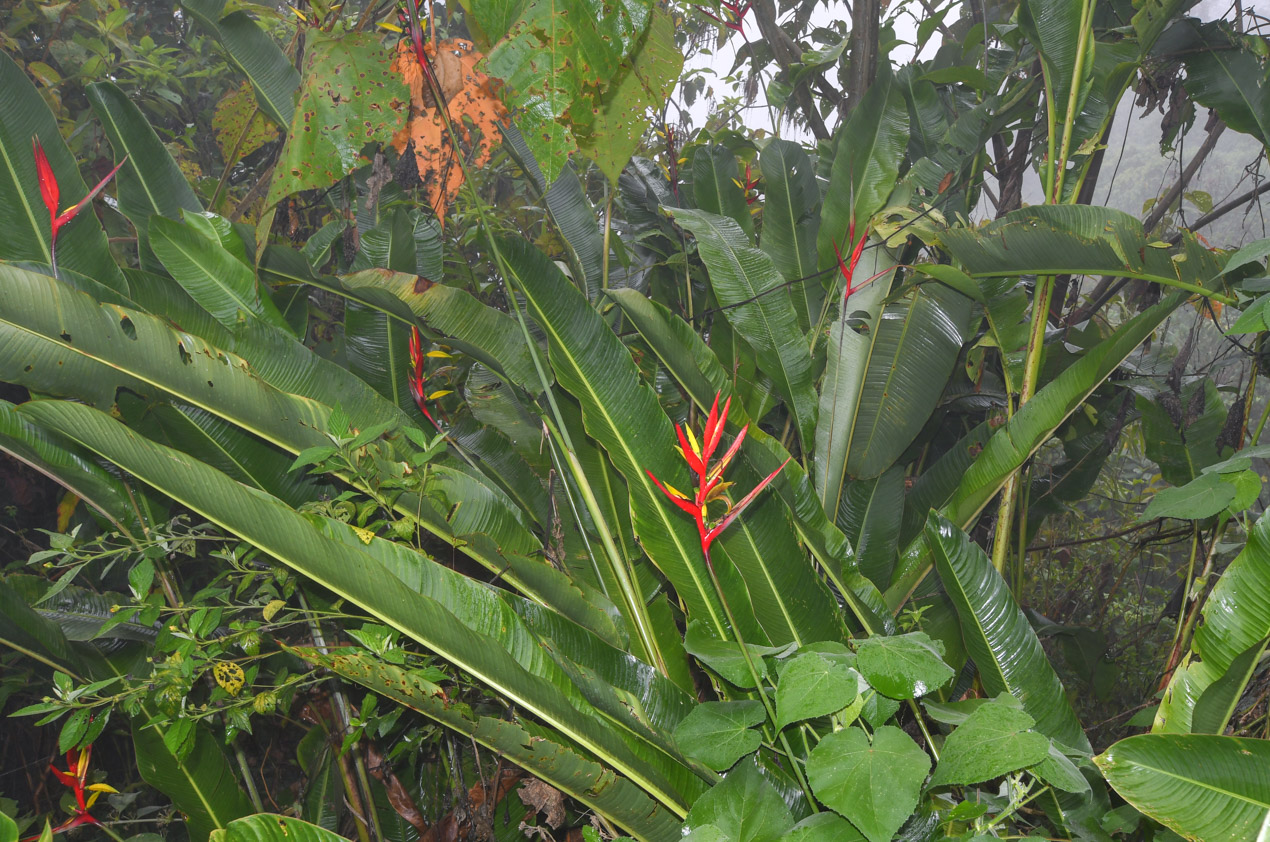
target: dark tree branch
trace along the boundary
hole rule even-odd
[[[801,51],[796,42],[777,24],[774,0],[759,0],[752,7],[761,34],[768,44],[782,71],[789,72],[791,67],[801,61]],[[793,95],[796,104],[807,121],[809,128],[818,140],[827,140],[831,136],[817,108],[808,80],[804,79],[794,88]]]

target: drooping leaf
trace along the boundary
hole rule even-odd
[[[1181,47],[1187,72],[1185,86],[1188,94],[1201,104],[1215,110],[1231,128],[1257,138],[1264,144],[1270,143],[1270,95],[1267,91],[1267,72],[1259,57],[1217,23],[1198,25],[1190,20],[1179,25],[1191,29],[1192,42]]]
[[[674,210],[675,219],[696,237],[701,256],[710,274],[711,285],[728,321],[755,350],[759,364],[773,380],[786,400],[802,440],[808,443],[813,440],[817,407],[812,360],[809,347],[798,328],[798,320],[788,289],[783,288],[784,280],[767,255],[751,245],[741,227],[728,217],[691,209]]]
[[[1068,701],[1066,694],[1035,633],[1004,581],[982,549],[948,520],[933,511],[928,520],[925,535],[942,582],[959,615],[967,651],[977,666],[984,688],[993,695],[1009,693],[1021,702],[1024,710],[1036,722],[1036,730],[1065,744],[1088,752],[1089,743]]]
[[[254,19],[241,9],[222,16],[226,4],[225,0],[184,0],[182,5],[221,44],[230,60],[251,82],[261,107],[279,126],[285,129],[291,126],[295,105],[295,93],[300,84],[300,76],[292,61]]]
[[[405,122],[410,106],[408,87],[389,68],[389,57],[376,36],[354,32],[337,35],[313,29],[306,40],[303,72],[296,109],[288,128],[288,134],[271,183],[266,204],[270,207],[283,197],[302,190],[328,187],[366,161],[361,149],[369,143],[387,143]]]
[[[798,144],[775,137],[763,150],[760,161],[765,190],[763,209],[763,227],[760,246],[769,256],[790,287],[800,328],[805,331],[818,321],[825,291],[819,279],[814,277],[817,267],[816,241],[820,222],[819,208],[820,196],[810,158]]]
[[[916,807],[921,787],[931,766],[929,757],[905,732],[893,726],[880,726],[871,737],[859,727],[852,727],[829,734],[814,748],[807,761],[807,777],[817,797],[825,804],[846,818],[871,842],[889,842]]]
[[[1253,842],[1264,838],[1270,822],[1270,743],[1263,740],[1208,735],[1144,734],[1122,740],[1093,759],[1114,789],[1137,809],[1189,839],[1217,842]]]

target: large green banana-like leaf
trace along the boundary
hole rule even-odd
[[[971,277],[1009,277],[1021,275],[1104,274],[1147,280],[1212,297],[1216,301],[1233,304],[1233,299],[1219,292],[1210,281],[1221,274],[1222,262],[1191,235],[1185,235],[1180,251],[1150,243],[1140,221],[1126,213],[1109,208],[1086,205],[1044,205],[1012,212],[979,229],[950,228],[940,232],[940,243]]]
[[[797,641],[803,643],[842,637],[832,600],[802,554],[784,519],[786,515],[770,500],[756,504],[725,533],[720,544],[743,577],[757,618],[773,642]],[[694,401],[707,411],[717,393],[726,400],[732,390],[729,379],[709,348],[687,324],[635,290],[618,290],[609,292],[669,370],[687,388]],[[747,423],[744,410],[734,403],[728,416],[734,432]],[[781,488],[799,467],[791,461],[774,482],[773,488]],[[748,455],[757,437],[766,437],[757,427],[751,427],[741,453]],[[750,482],[774,470],[783,457],[764,472],[751,463]],[[835,570],[842,560],[833,559]]]
[[[268,296],[262,296],[251,270],[218,242],[213,241],[191,226],[156,214],[150,218],[147,228],[150,247],[174,279],[203,307],[225,326],[234,329],[242,318],[258,318],[283,330],[290,329]]]
[[[447,337],[446,343],[506,375],[515,383],[532,392],[540,391],[541,387],[522,335],[510,316],[484,304],[464,290],[431,282],[414,275],[371,269],[335,278],[314,273],[299,252],[271,245],[263,252],[261,275],[272,280],[294,283],[309,283],[381,311],[406,324],[422,323]]]
[[[818,268],[824,270],[837,265],[835,247],[845,255],[853,248],[852,233],[857,240],[866,235],[870,219],[884,207],[898,180],[898,167],[908,143],[908,110],[901,92],[895,84],[885,61],[879,68],[878,78],[854,108],[844,126],[839,130],[817,238]]]
[[[1185,295],[1175,293],[1123,325],[1047,384],[1008,421],[992,435],[961,479],[956,491],[943,510],[948,519],[961,528],[968,528],[1008,479],[1052,434],[1159,324],[1185,300]],[[898,609],[929,570],[932,563],[928,549],[920,539],[914,539],[903,552],[892,583],[885,595],[887,604],[893,610]]]
[[[1270,94],[1267,90],[1266,71],[1259,58],[1250,48],[1239,42],[1232,42],[1223,24],[1215,23],[1200,25],[1187,21],[1178,26],[1192,29],[1194,42],[1181,52],[1187,73],[1185,85],[1187,93],[1200,103],[1215,110],[1231,128],[1258,138],[1263,144],[1270,144]]]
[[[79,651],[75,650],[56,622],[38,614],[5,579],[0,578],[0,645],[10,648],[52,669],[80,679],[87,675],[88,671]]]
[[[881,474],[899,457],[922,429],[938,401],[960,353],[970,317],[971,299],[940,284],[926,284],[916,288],[898,301],[886,307],[876,325],[851,434],[846,469],[853,478],[870,478]]]
[[[846,299],[829,332],[826,370],[821,389],[815,441],[815,475],[818,493],[827,514],[835,517],[840,508],[843,489],[847,482],[848,460],[852,445],[865,377],[882,310],[882,305],[893,277],[894,257],[877,239],[863,254],[850,280],[853,288],[882,271],[881,276]],[[848,322],[848,317],[856,317],[863,323],[864,331],[857,331]],[[846,287],[835,284],[831,286],[834,294]]]
[[[604,260],[604,238],[596,219],[595,212],[585,194],[574,166],[570,164],[565,166],[544,197],[550,215],[571,253],[574,274],[578,274],[575,283],[585,291],[589,300],[596,300],[602,285]]]
[[[404,585],[368,554],[326,536],[308,519],[271,497],[241,485],[198,461],[139,437],[102,412],[65,401],[34,401],[23,406],[24,415],[70,438],[187,507],[337,593],[474,676],[480,682],[538,716],[635,781],[669,809],[683,816],[688,800],[698,792],[680,792],[655,768],[634,755],[628,746],[601,725],[599,716],[579,700],[569,701],[552,682],[530,671],[521,661],[528,653],[512,654],[490,638],[466,627],[439,602]]]
[[[901,546],[906,546],[924,528],[927,517],[931,509],[941,509],[956,491],[962,478],[994,430],[987,420],[977,425],[960,438],[933,463],[927,467],[915,481],[904,497],[904,513],[899,541]]]
[[[796,462],[789,461],[770,486],[785,502],[799,536],[828,573],[862,624],[871,632],[885,630],[889,623],[881,597],[874,585],[858,573],[852,548],[841,532],[827,517],[806,473]],[[616,290],[609,293],[666,367],[701,409],[708,410],[717,393],[725,398],[734,393],[731,377],[698,334],[679,317],[634,290]],[[744,458],[759,475],[766,476],[789,459],[789,455],[776,440],[752,425],[741,451]],[[728,423],[736,430],[750,422],[743,409],[734,402]],[[794,570],[800,576],[808,574]]]
[[[711,214],[729,217],[746,233],[746,244],[753,244],[754,230],[752,217],[739,181],[739,172],[735,154],[726,147],[715,144],[695,148],[691,166],[691,187],[693,203],[697,209]]]
[[[1211,735],[1179,735],[1145,734],[1122,740],[1094,759],[1109,783],[1130,804],[1188,839],[1206,842],[1263,842],[1270,827],[1270,741]]]
[[[820,218],[819,213],[820,195],[811,161],[805,150],[795,142],[774,138],[763,150],[760,161],[764,184],[763,226],[760,244],[789,284],[800,328],[805,332],[818,321],[824,297],[824,288],[816,274],[816,241]]]
[[[723,608],[708,576],[697,535],[690,519],[662,497],[647,472],[676,487],[689,487],[687,468],[675,454],[675,432],[652,390],[639,382],[639,372],[626,348],[599,316],[545,255],[519,240],[506,240],[499,243],[514,277],[515,288],[524,294],[531,313],[548,338],[551,364],[558,382],[582,404],[585,429],[606,450],[627,483],[636,534],[652,561],[672,582],[690,617],[702,620],[723,639],[731,639]],[[740,581],[725,579],[729,568],[720,564],[718,571],[732,603],[740,606],[744,597]],[[758,629],[751,615],[741,612],[737,620],[748,627],[738,630],[749,640],[758,640]]]
[[[1197,704],[1205,692],[1223,677],[1240,656],[1255,646],[1265,647],[1265,637],[1270,636],[1270,605],[1264,597],[1270,593],[1270,515],[1262,515],[1250,531],[1245,547],[1223,573],[1201,609],[1203,620],[1195,633],[1190,652],[1172,676],[1157,713],[1153,731],[1182,734],[1192,730],[1192,718]],[[1223,728],[1230,714],[1229,708],[1221,719]],[[1245,685],[1249,677],[1246,673],[1239,681],[1239,686]],[[1237,701],[1240,693],[1234,692],[1230,705]]]
[[[417,413],[409,388],[411,372],[411,362],[409,354],[410,330],[406,324],[390,317],[378,310],[354,301],[347,301],[344,310],[344,348],[349,370],[372,387],[389,402],[408,413]],[[425,384],[428,394],[441,388]]]
[[[781,275],[768,255],[752,246],[744,231],[728,217],[691,209],[674,210],[675,219],[696,237],[700,254],[709,272],[711,285],[729,323],[754,348],[759,366],[772,378],[789,407],[804,446],[809,448],[814,436],[817,407],[813,363],[808,344],[799,327],[793,301]]]
[[[137,229],[139,246],[145,246],[150,218],[156,214],[171,219],[180,219],[182,211],[201,212],[203,208],[185,177],[136,105],[112,82],[99,82],[86,86],[85,93],[110,142],[116,163],[128,158],[117,176],[119,209]]]
[[[967,651],[976,664],[985,689],[992,696],[1009,692],[1022,703],[1024,709],[1036,722],[1036,730],[1069,746],[1089,751],[1090,745],[1070,705],[1061,683],[1048,660],[1038,638],[1004,581],[982,549],[952,522],[932,511],[926,526],[925,539],[931,550],[944,588],[957,610]]]
[[[28,422],[15,412],[15,405],[0,400],[0,449],[51,478],[95,508],[122,532],[129,536],[141,534],[141,525],[136,511],[121,480],[108,472],[76,446]]]
[[[1073,91],[1073,82],[1087,79],[1092,67],[1095,51],[1093,43],[1088,44],[1082,55],[1077,53],[1083,22],[1087,28],[1092,23],[1082,21],[1082,10],[1086,3],[1069,0],[1024,0],[1019,7],[1019,25],[1039,54],[1047,92],[1046,103],[1052,117],[1049,127],[1061,135],[1071,99],[1075,98],[1070,111],[1073,116],[1080,113],[1082,104],[1090,92],[1090,86],[1084,85]],[[1082,60],[1082,66],[1076,67],[1078,59]],[[1055,137],[1053,143],[1058,144],[1060,137]],[[1091,31],[1087,40],[1093,40]],[[1081,74],[1074,79],[1074,73]]]
[[[217,838],[215,842],[340,842],[346,838],[315,824],[309,823],[292,817],[266,813],[260,813],[232,821]]]
[[[848,482],[836,521],[856,551],[857,563],[862,574],[881,588],[889,583],[897,552],[904,507],[904,466],[895,466],[874,479]]]
[[[563,742],[541,737],[533,738],[517,723],[477,714],[466,706],[447,702],[430,686],[406,669],[374,660],[354,650],[325,654],[313,649],[296,648],[289,651],[310,662],[325,667],[345,678],[423,714],[457,732],[466,735],[587,805],[639,839],[649,842],[672,842],[679,837],[679,821],[627,779],[613,776],[600,764],[580,754]]]
[[[60,187],[60,212],[82,199],[89,192],[61,135],[55,117],[24,71],[6,53],[0,50],[0,232],[0,259],[50,265],[52,246],[50,214],[43,204],[32,148],[32,138],[39,138]],[[92,210],[86,209],[58,233],[58,267],[76,270],[117,292],[127,292],[127,285],[112,255],[105,235]]]
[[[289,129],[295,108],[295,93],[299,86],[300,76],[293,63],[260,25],[243,11],[236,11],[222,17],[226,2],[222,0],[187,0],[181,4],[218,40],[233,64],[239,68],[253,85],[259,107],[285,131]]]
[[[507,437],[495,428],[480,424],[470,413],[466,412],[458,416],[447,430],[448,434],[460,448],[478,460],[481,467],[540,527],[550,528],[551,502],[541,479],[526,460],[516,451]]]
[[[1146,457],[1156,463],[1164,480],[1177,487],[1184,486],[1203,474],[1204,469],[1220,460],[1218,444],[1228,411],[1215,383],[1210,379],[1204,378],[1185,387],[1180,397],[1186,413],[1175,421],[1161,403],[1138,396],[1135,403],[1142,416],[1141,431]]]

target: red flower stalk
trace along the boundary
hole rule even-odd
[[[717,395],[704,427],[700,445],[689,427],[682,425],[676,427],[679,444],[678,449],[696,478],[696,488],[692,497],[659,480],[650,470],[645,470],[654,483],[674,504],[693,517],[698,529],[701,546],[706,562],[710,564],[710,545],[742,512],[788,463],[789,458],[735,504],[730,504],[724,495],[732,483],[723,481],[722,475],[738,451],[748,431],[748,424],[743,428],[718,462],[711,466],[711,460],[721,441],[730,405],[730,397],[724,404],[722,412],[719,411],[719,395]],[[709,505],[721,501],[727,505],[722,517],[712,521],[708,509]]]
[[[721,0],[720,5],[730,19],[725,20],[707,10],[702,5],[697,4],[698,10],[711,19],[731,30],[739,33],[748,41],[745,35],[743,27],[745,17],[752,5],[752,0],[748,0],[743,4],[738,0]]]
[[[85,785],[87,776],[92,747],[90,746],[78,753],[73,749],[66,753],[68,771],[63,771],[52,765],[49,768],[60,782],[72,790],[76,798],[77,806],[75,814],[69,819],[53,829],[52,833],[59,833],[81,825],[91,824],[96,825],[101,823],[88,812],[103,792],[114,793],[119,792],[109,785],[102,783]],[[39,839],[38,834],[28,839]]]
[[[852,294],[877,279],[890,272],[891,268],[886,269],[867,278],[858,285],[853,285],[853,278],[869,235],[867,228],[859,239],[855,240],[855,224],[853,220],[849,228],[849,238],[854,244],[849,263],[845,261],[835,241],[831,241],[840,270],[845,280],[845,289],[843,301],[844,308]]]
[[[758,200],[758,194],[757,187],[759,183],[759,178],[752,175],[752,168],[749,162],[745,166],[744,182],[734,179],[734,183],[743,190],[746,199],[747,205],[752,205]]]
[[[59,231],[79,214],[105,187],[127,160],[127,156],[90,191],[83,199],[58,214],[60,191],[56,177],[38,138],[33,136],[33,156],[36,164],[38,183],[43,201],[50,215],[51,225],[51,235],[50,256],[54,273],[56,275],[56,242]]]
[[[450,390],[441,390],[425,394],[425,384],[427,377],[425,366],[427,357],[432,356],[448,357],[449,355],[440,351],[430,351],[426,353],[422,350],[422,340],[417,327],[413,327],[409,342],[409,349],[411,360],[411,371],[409,379],[409,386],[412,397],[421,412],[440,433],[441,427],[427,408],[426,402],[450,394]]]

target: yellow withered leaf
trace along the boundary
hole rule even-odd
[[[213,674],[217,684],[232,696],[236,696],[241,690],[245,681],[245,675],[242,667],[235,663],[222,661],[216,663],[213,669]]]

